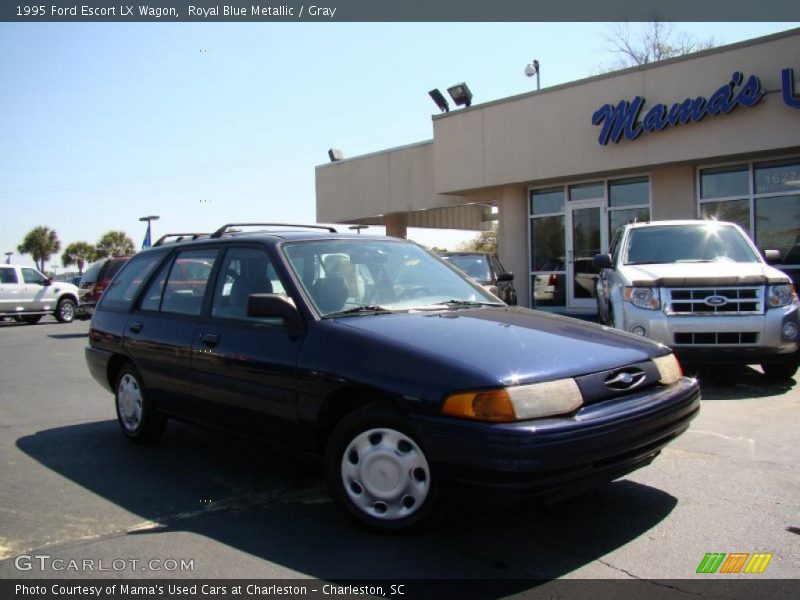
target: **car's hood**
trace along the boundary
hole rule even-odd
[[[339,318],[335,322],[381,338],[386,342],[429,355],[434,369],[437,361],[456,362],[487,374],[503,384],[524,383],[586,374],[638,362],[667,352],[664,348],[650,341],[608,328],[578,320],[518,307],[488,307],[434,312],[418,312]]]
[[[719,261],[715,262],[688,262],[661,264],[623,265],[619,270],[631,285],[681,286],[686,285],[739,285],[773,283],[790,278],[771,266],[760,263],[741,263]]]

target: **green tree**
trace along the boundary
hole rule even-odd
[[[655,19],[645,23],[638,23],[633,29],[629,23],[618,23],[610,27],[606,35],[607,51],[615,55],[617,59],[606,70],[615,70],[654,62],[708,49],[718,45],[713,37],[703,40],[698,40],[687,33],[675,29],[673,25]]]
[[[31,255],[42,273],[45,269],[45,262],[49,260],[52,254],[57,253],[60,249],[61,244],[55,231],[45,226],[38,226],[28,232],[23,241],[17,248],[18,252]]]
[[[105,233],[100,239],[96,246],[97,258],[127,256],[134,253],[134,242],[129,236],[122,231],[113,230]]]
[[[67,267],[75,264],[79,270],[79,274],[82,275],[85,264],[95,260],[97,253],[96,247],[84,241],[79,241],[68,245],[62,255],[62,266]]]
[[[497,230],[493,228],[491,230],[480,232],[476,237],[461,244],[458,250],[465,251],[470,251],[496,253],[497,249]]]

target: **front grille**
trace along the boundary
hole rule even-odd
[[[747,287],[700,288],[677,288],[664,290],[666,295],[665,302],[667,314],[680,315],[723,315],[721,316],[763,314],[764,302],[763,298],[764,288],[760,286],[749,286]]]
[[[684,332],[674,334],[674,343],[677,345],[727,345],[758,344],[758,332]]]

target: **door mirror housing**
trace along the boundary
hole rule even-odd
[[[780,251],[773,249],[768,249],[763,251],[764,258],[767,264],[773,265],[781,263],[781,258]]]
[[[299,329],[303,327],[304,323],[301,316],[292,299],[284,295],[278,294],[259,293],[249,295],[248,300],[248,308],[247,313],[248,317],[263,318],[279,318],[283,319],[285,326],[291,329]]]
[[[497,282],[510,282],[514,280],[514,276],[513,273],[509,272],[502,272],[497,274]]]
[[[50,278],[45,278],[42,284],[44,287],[48,287],[52,285],[52,279]]]
[[[600,254],[593,257],[593,264],[596,268],[601,269],[613,269],[612,259],[610,254]]]

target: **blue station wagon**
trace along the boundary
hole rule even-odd
[[[228,225],[209,235],[196,234],[173,243],[160,243],[134,256],[114,278],[93,315],[85,358],[95,379],[114,394],[120,430],[133,442],[150,442],[162,435],[167,419],[178,419],[255,437],[321,462],[332,498],[348,515],[373,528],[396,531],[416,524],[431,513],[445,484],[454,482],[487,488],[513,496],[562,497],[620,477],[651,462],[665,445],[686,430],[700,408],[698,382],[683,376],[678,362],[668,347],[600,325],[507,305],[452,266],[412,242],[390,238],[337,234],[333,228],[261,225],[262,231],[245,232],[242,225]]]

